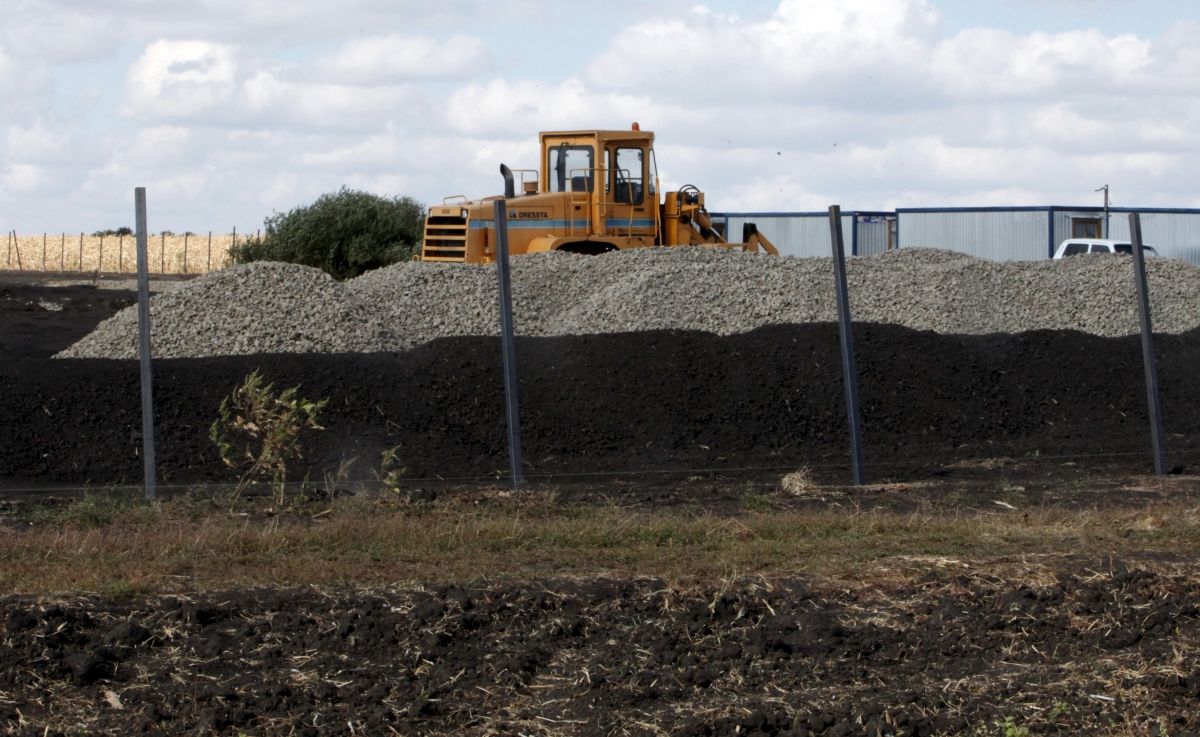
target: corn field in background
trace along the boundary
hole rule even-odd
[[[0,249],[0,271],[137,273],[135,236],[67,234],[18,235],[10,231],[4,237],[5,243]],[[204,233],[183,235],[151,234],[147,240],[150,273],[177,274],[200,274],[230,266],[229,250],[234,244],[246,238],[241,233]]]

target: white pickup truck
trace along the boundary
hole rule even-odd
[[[1128,241],[1123,241],[1104,239],[1074,238],[1063,241],[1055,252],[1053,259],[1061,259],[1068,256],[1087,254],[1132,254],[1132,244]],[[1142,251],[1144,256],[1158,256],[1157,252],[1152,246],[1142,245]]]

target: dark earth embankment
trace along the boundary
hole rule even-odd
[[[804,464],[845,456],[847,445],[834,325],[776,326],[730,337],[668,332],[519,340],[523,442],[530,473],[572,473]],[[1073,333],[1034,333],[973,337],[918,333],[893,326],[863,325],[856,328],[863,424],[869,460],[912,464],[930,473],[945,456],[1004,454],[1088,455],[1145,452],[1147,429],[1138,342],[1133,338],[1107,339]],[[154,376],[159,467],[167,484],[228,479],[206,434],[222,397],[255,368],[279,387],[299,385],[303,396],[330,400],[320,419],[327,430],[310,435],[306,471],[316,478],[354,457],[360,473],[376,464],[382,449],[395,447],[410,477],[487,475],[507,467],[499,347],[493,338],[443,339],[402,354],[284,355],[161,360]],[[0,367],[7,390],[0,398],[6,436],[1,463],[5,483],[100,484],[137,480],[141,472],[137,364],[126,360],[11,361]],[[1200,419],[1200,377],[1190,370],[1200,355],[1200,334],[1159,337],[1164,404],[1171,433],[1195,433]],[[1136,469],[1144,455],[1129,460]]]
[[[537,475],[839,464],[848,456],[836,328],[828,323],[769,327],[724,338],[703,333],[659,332],[519,339],[523,441],[528,474]],[[949,458],[1014,455],[1068,456],[1142,472],[1148,464],[1148,435],[1139,343],[1135,337],[1104,338],[1067,331],[956,337],[869,323],[855,327],[866,457],[883,474],[931,474]],[[327,430],[310,435],[306,463],[290,476],[320,479],[353,458],[352,478],[371,478],[383,449],[395,448],[408,476],[457,478],[492,475],[507,467],[498,339],[446,338],[400,354],[270,355],[157,360],[154,374],[158,465],[165,484],[230,480],[206,434],[222,398],[255,368],[279,387],[298,385],[303,396],[330,400],[320,419]],[[141,477],[138,363],[107,360],[49,360],[49,355],[123,301],[119,296],[84,291],[93,313],[69,307],[37,318],[56,327],[41,334],[6,321],[3,344],[15,347],[0,365],[0,410],[4,435],[0,458],[0,484],[9,488],[135,482]],[[1200,422],[1200,333],[1158,336],[1163,399],[1174,464],[1190,463],[1195,454],[1180,436],[1194,435]]]

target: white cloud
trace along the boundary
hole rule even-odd
[[[1195,150],[1196,144],[1193,131],[1189,130],[1181,120],[1151,118],[1137,122],[1135,138],[1149,143],[1169,145],[1181,151],[1185,148]]]
[[[436,35],[467,24],[463,20],[487,23],[513,16],[538,18],[559,9],[553,0],[510,0],[502,4],[486,0],[440,0],[435,4],[424,0],[339,0],[335,8],[326,0],[194,0],[159,0],[151,3],[146,0],[19,0],[5,7],[4,23],[0,28],[0,44],[28,50],[24,58],[51,58],[65,63],[107,59],[125,44],[160,38],[180,39],[204,38],[245,48],[277,49],[312,44],[322,45],[372,34],[383,34],[400,25],[407,34],[426,33]]]
[[[951,96],[965,99],[992,98],[999,96],[1026,97],[1068,94],[1126,87],[1138,83],[1153,61],[1149,42],[1130,35],[1107,37],[1095,30],[1075,31],[1055,34],[1037,33],[1020,38],[1004,31],[985,29],[969,29],[936,45],[930,58],[931,72]]]
[[[471,83],[457,90],[446,100],[444,123],[454,131],[469,135],[501,134],[535,140],[538,131],[598,128],[626,128],[638,118],[661,108],[643,96],[599,91],[575,78],[568,78],[558,83],[548,83],[526,80],[513,81],[498,79],[485,84]]]
[[[155,162],[172,163],[178,161],[188,148],[193,136],[187,127],[179,126],[164,126],[146,127],[138,133],[131,152],[138,160],[146,164]]]
[[[3,46],[0,46],[0,90],[6,89],[9,85],[13,84],[16,74],[16,66],[10,55]]]
[[[270,64],[267,60],[246,58],[232,46],[199,40],[178,41],[159,40],[149,45],[127,73],[124,111],[151,126],[166,122],[175,124],[259,129],[324,127],[349,131],[371,130],[397,114],[408,114],[423,104],[419,91],[413,85],[381,85],[365,89],[358,84],[321,81],[315,66]]]
[[[377,84],[424,80],[461,78],[473,76],[485,70],[488,56],[487,46],[481,39],[457,34],[445,40],[426,36],[406,36],[392,34],[352,40],[332,54],[317,62],[316,66],[327,71],[340,81],[357,84]]]
[[[0,174],[0,181],[4,190],[11,194],[33,193],[43,189],[52,181],[48,172],[42,167],[38,165],[25,163],[14,163],[6,166]]]
[[[202,152],[190,145],[194,136],[185,128],[178,126],[158,126],[141,129],[131,140],[111,143],[105,159],[89,171],[81,188],[82,192],[98,196],[114,191],[127,192],[140,185],[150,188],[151,182],[175,177],[177,173],[196,166],[203,158]]]
[[[322,126],[336,129],[360,131],[374,129],[401,115],[408,115],[423,104],[419,91],[410,86],[380,86],[365,90],[358,85],[296,80],[276,70],[263,69],[246,79],[241,90],[245,109],[234,115],[254,117],[253,125],[282,125],[294,127]]]
[[[182,119],[232,108],[237,95],[238,66],[232,46],[201,40],[158,40],[148,45],[142,55],[128,71],[126,82],[126,108],[131,114],[150,120]]]
[[[47,64],[44,59],[21,59],[12,51],[16,44],[0,44],[0,93],[3,97],[3,103],[0,107],[0,120],[29,124],[49,113],[53,91],[53,85]]]
[[[1111,121],[1081,114],[1065,103],[1037,107],[1030,115],[1030,124],[1032,131],[1039,139],[1059,145],[1068,145],[1075,146],[1087,143],[1093,144],[1100,141],[1111,141],[1118,133],[1115,124]]]
[[[6,136],[8,157],[23,160],[59,159],[68,154],[67,150],[71,140],[70,131],[39,118],[28,125],[14,125],[9,127]]]
[[[651,18],[621,34],[588,65],[584,80],[597,89],[645,92],[661,99],[704,101],[717,97],[725,104],[759,105],[769,100],[796,99],[808,105],[831,104],[844,109],[865,106],[875,110],[931,104],[938,100],[993,101],[998,97],[1038,98],[1121,89],[1134,94],[1141,84],[1159,88],[1168,68],[1176,78],[1200,73],[1200,51],[1193,37],[1176,32],[1164,47],[1164,59],[1156,59],[1152,42],[1129,34],[1107,36],[1094,29],[1020,36],[1001,29],[971,28],[943,38],[939,13],[928,0],[850,0],[833,4],[822,0],[784,0],[774,15],[760,23],[705,12],[669,19]],[[646,69],[672,70],[676,73],[647,74]]]
[[[110,13],[98,3],[89,7],[76,3],[45,0],[20,0],[13,8],[5,7],[5,24],[0,30],[0,39],[12,47],[14,55],[28,61],[52,59],[59,63],[73,63],[100,57],[112,50],[129,27],[128,21]]]
[[[373,165],[389,160],[396,155],[402,144],[399,137],[391,130],[370,135],[362,139],[329,149],[302,153],[299,158],[299,163],[309,166],[318,166],[360,167]]]
[[[812,190],[812,184],[799,181],[791,174],[779,174],[772,177],[734,184],[728,188],[722,199],[721,209],[727,211],[758,211],[774,209],[770,207],[764,207],[762,203],[767,202],[783,205],[780,209],[795,211],[813,211],[823,209],[834,203],[836,197],[830,194]]]
[[[763,22],[747,22],[735,17],[702,12],[674,19],[651,18],[623,32],[588,66],[585,78],[596,88],[643,92],[676,100],[712,99],[714,93],[730,95],[721,98],[726,106],[752,104],[800,94],[806,105],[824,99],[852,102],[864,94],[892,97],[897,85],[922,86],[922,66],[939,19],[936,11],[927,0],[845,0],[836,4],[819,0],[783,0],[775,14]]]

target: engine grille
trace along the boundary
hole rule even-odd
[[[424,241],[422,247],[422,261],[464,261],[466,257],[467,237],[467,219],[459,216],[431,215],[426,219]]]

